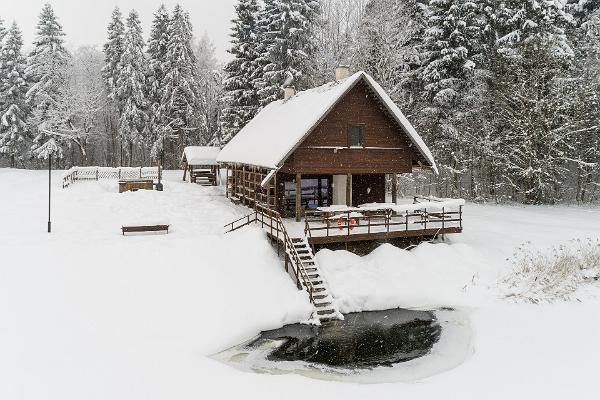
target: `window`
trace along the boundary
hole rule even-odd
[[[350,126],[348,132],[348,146],[351,147],[363,147],[363,135],[364,127],[359,125],[353,125],[355,126]]]

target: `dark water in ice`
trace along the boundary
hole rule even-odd
[[[283,341],[267,355],[269,361],[300,361],[340,368],[359,369],[386,366],[408,361],[428,354],[434,344],[439,340],[442,330],[433,312],[392,309],[393,310],[353,313],[345,315],[345,320],[328,322],[320,326],[301,324],[288,325],[278,329],[262,332],[258,338],[246,344],[246,350],[258,349],[268,341]]]

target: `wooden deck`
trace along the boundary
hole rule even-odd
[[[334,212],[316,211],[306,211],[303,230],[311,245],[319,245],[337,243],[371,241],[405,238],[419,238],[428,239],[440,237],[444,239],[447,234],[461,233],[463,229],[462,220],[462,205],[451,207],[443,207],[448,203],[431,201],[419,202],[419,198],[415,198],[415,204],[408,205],[405,210],[400,207],[358,209]]]
[[[461,227],[448,227],[450,228],[438,229],[426,229],[402,231],[379,232],[367,233],[359,233],[348,235],[316,236],[308,238],[308,242],[312,245],[318,245],[340,243],[385,240],[405,238],[420,238],[427,239],[439,237],[442,237],[448,234],[454,234],[463,232]]]

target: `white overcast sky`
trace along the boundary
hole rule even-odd
[[[23,33],[26,49],[30,48],[35,35],[35,28],[42,6],[46,3],[51,3],[66,34],[66,43],[71,47],[82,45],[102,45],[106,39],[106,30],[113,8],[118,5],[125,16],[133,8],[137,10],[140,16],[143,26],[145,39],[147,38],[154,11],[162,4],[170,9],[178,3],[189,12],[196,37],[201,37],[205,31],[216,45],[217,57],[221,60],[229,60],[226,50],[228,46],[230,27],[230,21],[233,17],[235,0],[181,0],[177,1],[143,0],[0,0],[0,17],[4,22],[5,26],[12,24],[13,19],[17,22]]]

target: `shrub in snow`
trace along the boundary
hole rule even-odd
[[[534,251],[529,247],[529,243],[519,248],[513,257],[512,262],[514,268],[512,272],[502,280],[502,284],[508,291],[505,297],[533,303],[550,302],[557,300],[570,300],[576,291],[586,284],[600,280],[600,239],[576,239],[545,252]]]

